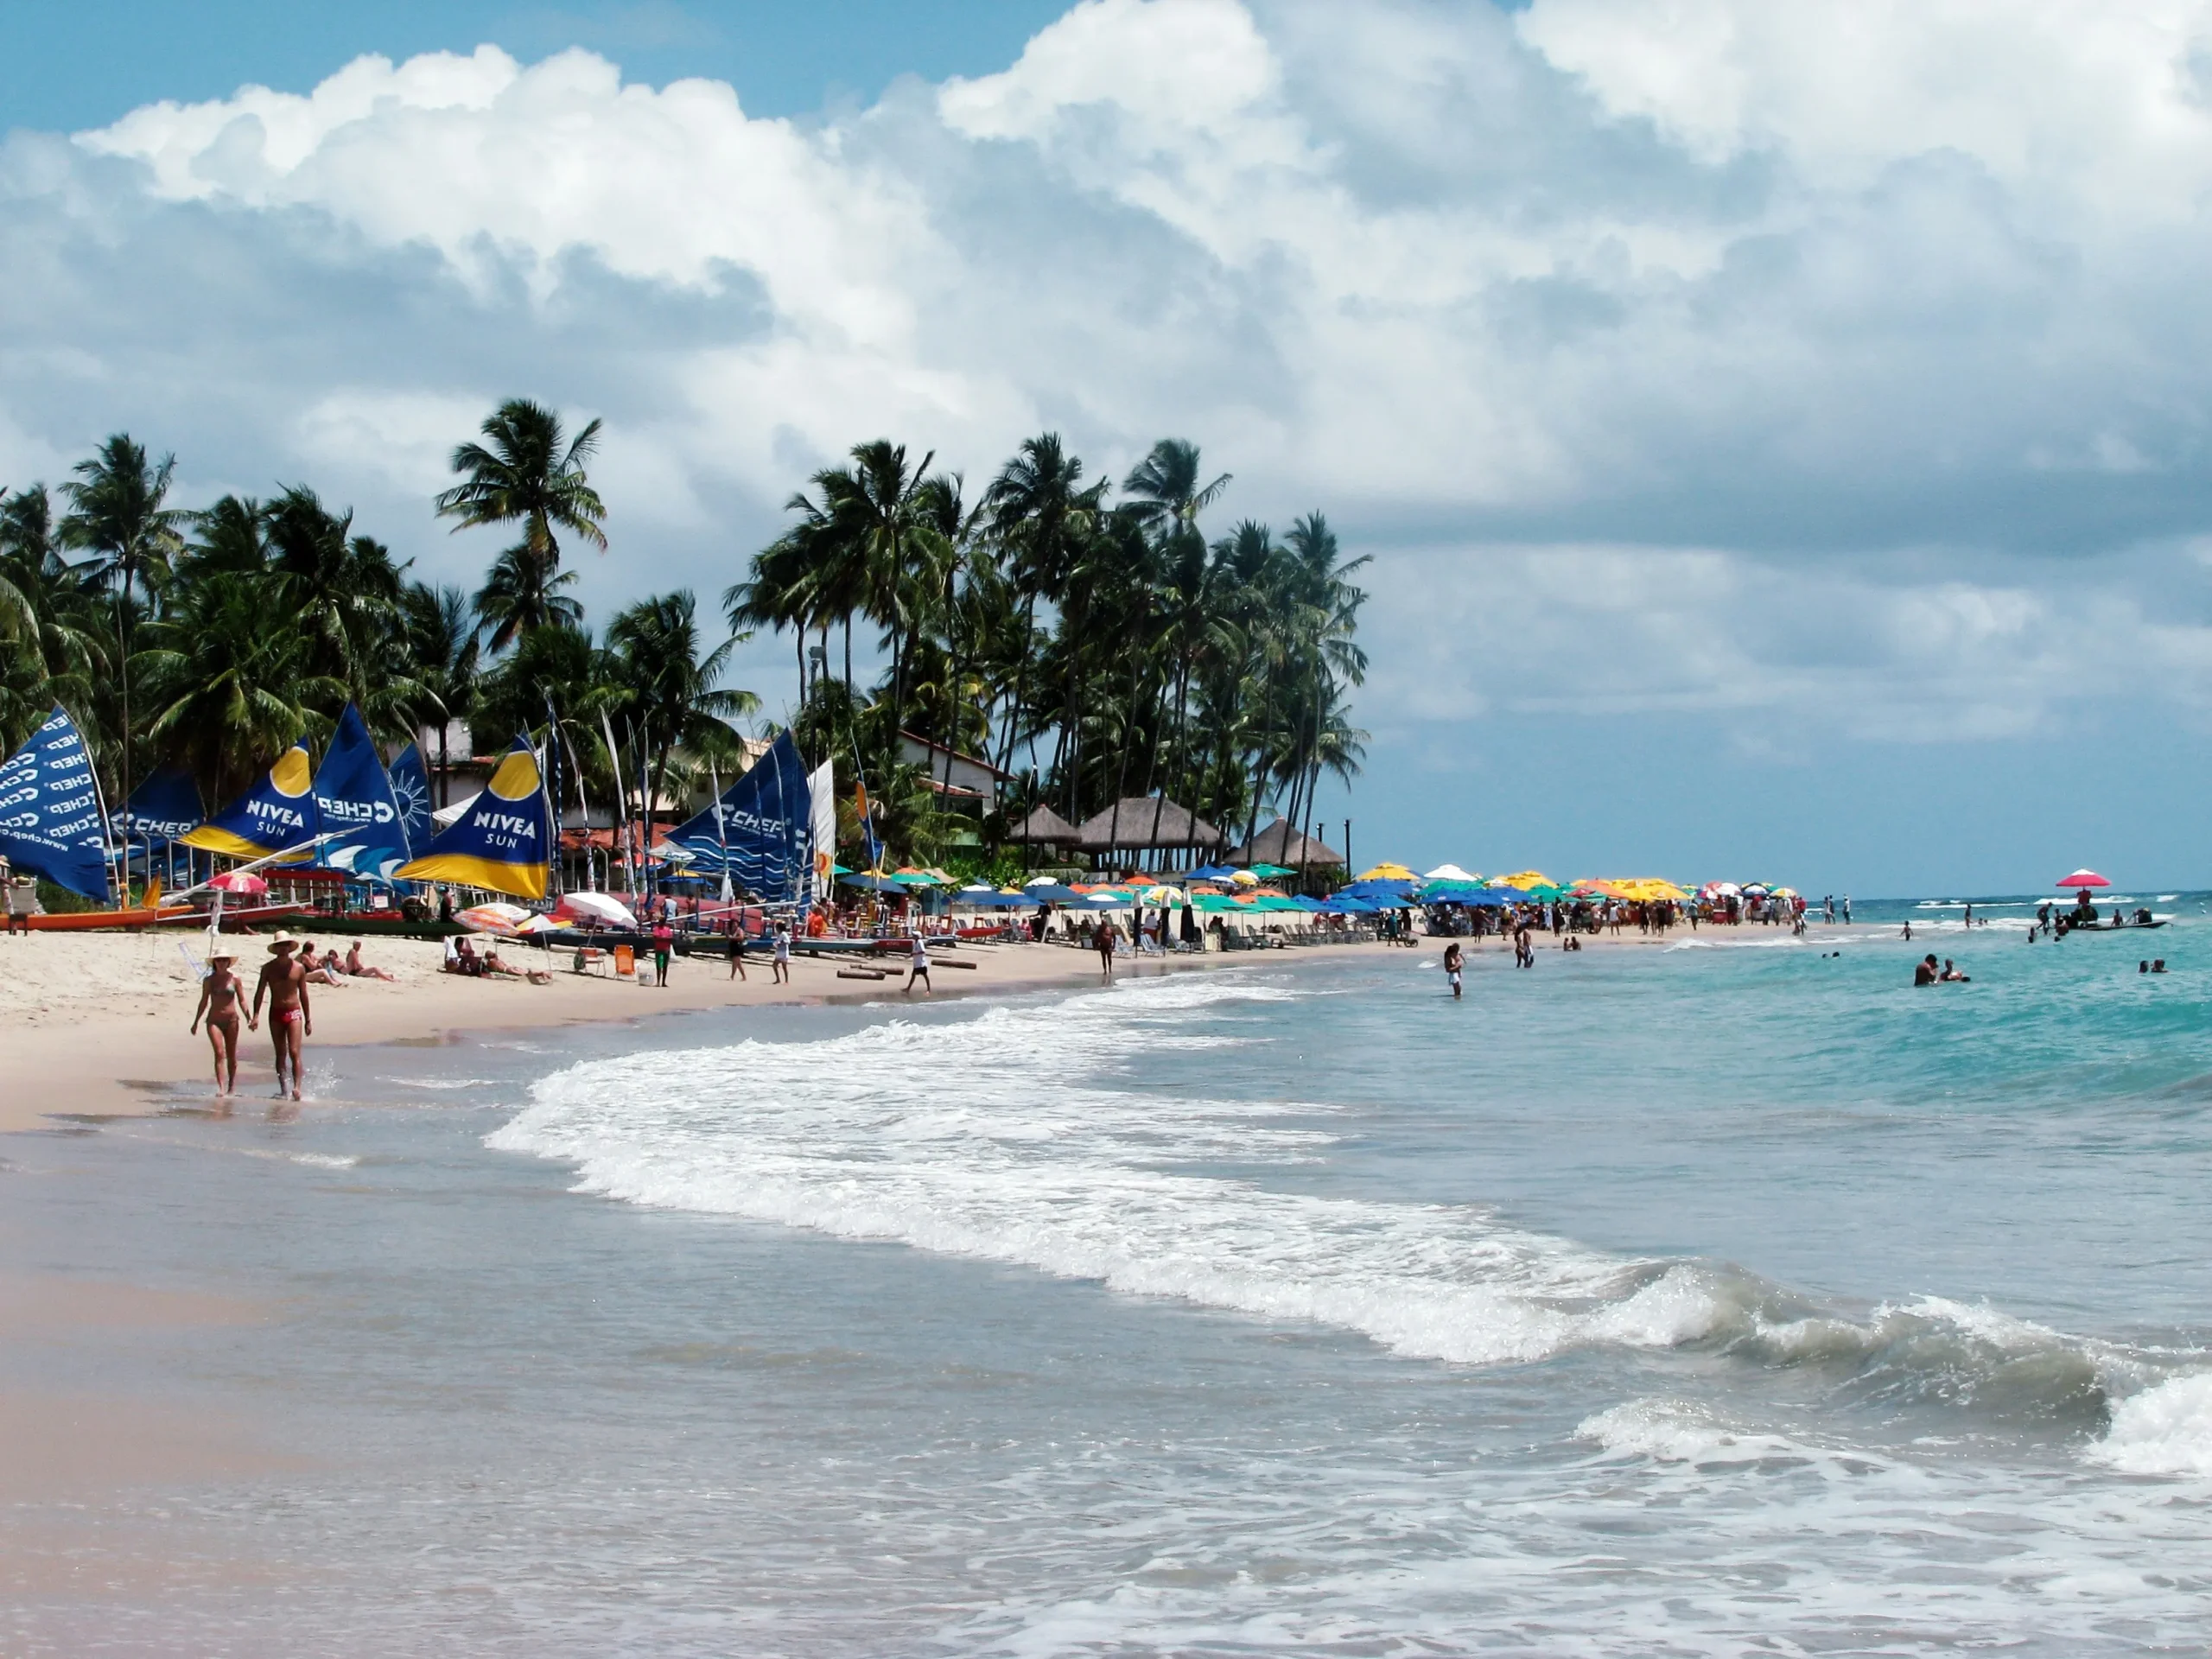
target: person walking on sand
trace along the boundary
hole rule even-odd
[[[1113,962],[1117,930],[1110,918],[1102,915],[1097,918],[1093,941],[1101,960],[1103,980],[1109,984],[1113,977]]]
[[[730,951],[731,970],[729,977],[741,982],[750,982],[746,971],[745,960],[747,938],[742,918],[739,917],[732,927]]]
[[[790,983],[791,941],[789,930],[785,924],[779,922],[775,926],[772,955],[773,982],[777,983]]]
[[[1460,945],[1455,941],[1446,946],[1444,955],[1444,968],[1452,998],[1456,1001],[1462,999],[1462,953]]]
[[[910,957],[910,975],[902,993],[910,995],[918,979],[922,983],[926,995],[933,991],[930,977],[930,963],[926,938],[918,931],[912,938]]]
[[[200,998],[190,1028],[195,1034],[204,1016],[213,1057],[214,1080],[217,1096],[225,1099],[235,1093],[241,1018],[239,1004],[242,987],[232,970],[236,957],[227,947],[221,947],[210,954],[208,971],[202,980]]]
[[[668,969],[673,939],[673,931],[664,910],[652,929],[652,937],[657,988],[665,988],[668,982]]]
[[[276,1098],[284,1098],[289,1074],[290,1100],[301,1100],[304,1038],[312,1035],[311,1014],[305,973],[294,955],[297,942],[289,933],[281,933],[269,944],[271,958],[261,969],[248,1019],[249,1027],[257,1029],[264,994],[269,999],[271,1035],[277,1082]]]

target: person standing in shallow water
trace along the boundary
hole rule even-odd
[[[227,946],[211,952],[208,972],[203,979],[200,1000],[190,1028],[196,1033],[204,1015],[213,1058],[215,1087],[218,1096],[226,1098],[235,1093],[241,1021],[240,1005],[242,986],[232,969],[236,958]]]
[[[312,1034],[311,1015],[305,972],[294,955],[297,942],[288,934],[279,934],[268,947],[273,957],[261,969],[248,1021],[250,1028],[257,1028],[264,994],[269,999],[278,1099],[285,1097],[288,1073],[290,1100],[301,1100],[304,1038]]]
[[[1116,930],[1112,921],[1102,914],[1097,919],[1094,933],[1094,945],[1100,956],[1103,978],[1107,983],[1111,982]]]
[[[1453,1000],[1462,1000],[1462,952],[1459,944],[1456,941],[1447,945],[1444,954],[1444,968]]]

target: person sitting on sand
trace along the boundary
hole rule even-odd
[[[342,982],[334,957],[318,957],[311,941],[302,941],[299,950],[299,963],[308,981],[335,987]]]
[[[552,977],[550,971],[536,969],[519,969],[505,963],[499,957],[496,947],[488,947],[482,959],[481,971],[487,976],[521,977],[534,984],[550,984]]]
[[[1930,953],[1916,964],[1913,983],[1916,987],[1930,986],[1937,982],[1939,976],[1937,959],[1934,953]]]
[[[1942,964],[1942,969],[1939,976],[1939,982],[1964,983],[1970,982],[1969,977],[1957,969],[1952,959],[1945,958]]]
[[[261,969],[248,1019],[249,1028],[257,1028],[264,996],[269,999],[278,1098],[284,1097],[289,1074],[290,1099],[300,1101],[304,1038],[312,1034],[311,1014],[305,972],[294,954],[297,943],[289,934],[279,933],[268,947],[272,957]]]
[[[343,969],[349,976],[371,978],[396,982],[396,976],[389,971],[365,964],[362,960],[360,942],[357,939],[349,946]]]
[[[204,1015],[213,1058],[216,1093],[221,1098],[235,1093],[241,1018],[240,1003],[242,986],[232,970],[236,957],[227,946],[221,946],[210,954],[208,970],[202,981],[200,998],[190,1028],[195,1034]]]
[[[470,941],[466,937],[448,938],[446,942],[447,956],[443,967],[444,971],[468,976],[480,976],[484,970],[482,960],[476,954]]]

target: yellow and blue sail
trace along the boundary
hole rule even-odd
[[[296,743],[279,758],[267,775],[252,789],[195,829],[177,838],[181,844],[237,859],[258,860],[286,854],[304,858],[321,833],[321,815],[313,791],[313,770],[306,747]]]
[[[534,899],[543,897],[548,888],[552,825],[543,778],[536,754],[526,741],[518,738],[481,791],[456,821],[433,838],[422,854],[393,873],[399,879],[454,883]]]

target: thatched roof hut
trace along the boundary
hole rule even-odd
[[[1226,855],[1229,862],[1241,866],[1266,863],[1301,870],[1344,867],[1345,856],[1316,838],[1298,834],[1287,819],[1279,819],[1255,835],[1248,844],[1232,850]]]
[[[1160,796],[1126,798],[1090,817],[1081,827],[1077,845],[1088,851],[1143,850],[1193,848],[1218,849],[1227,837],[1187,809]]]
[[[1062,847],[1074,847],[1081,842],[1081,833],[1046,805],[1040,804],[1008,833],[1007,839],[1017,843],[1046,844]]]

